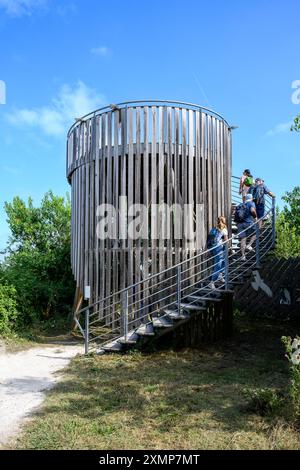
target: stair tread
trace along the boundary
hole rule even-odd
[[[220,298],[214,297],[208,297],[193,295],[192,295],[188,297],[195,300],[204,301],[209,301],[220,302],[221,300]]]
[[[152,322],[150,322],[148,323],[140,326],[136,329],[136,333],[140,336],[154,336],[155,334],[154,329],[153,331],[153,326]]]
[[[118,352],[122,350],[122,345],[117,339],[113,341],[102,346],[102,350],[103,349],[108,352],[110,351],[113,352]]]
[[[138,339],[138,337],[137,333],[133,330],[134,331],[128,332],[127,337],[127,339],[125,339],[125,336],[123,336],[117,340],[122,344],[133,344],[137,343]]]
[[[191,317],[189,315],[185,313],[185,314],[176,310],[164,309],[163,312],[167,314],[171,319],[187,319]]]
[[[182,303],[180,304],[183,309],[194,310],[198,310],[196,311],[202,310],[206,310],[206,308],[196,305],[192,303]]]
[[[166,317],[167,316],[162,316],[164,317],[159,317],[153,318],[152,323],[154,328],[169,328],[173,327],[173,323],[169,321]]]

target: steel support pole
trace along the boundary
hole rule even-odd
[[[257,221],[255,226],[256,236],[256,268],[259,268],[260,266],[260,228],[258,223]]]
[[[177,268],[177,301],[178,313],[181,314],[181,266],[180,264]]]
[[[272,198],[272,242],[273,246],[274,246],[276,238],[276,199],[274,198]]]
[[[123,326],[124,336],[125,341],[127,341],[128,337],[128,289],[126,289],[123,294],[122,305],[123,322]]]
[[[85,354],[88,354],[89,350],[89,310],[88,308],[85,312],[85,347]]]
[[[229,255],[228,242],[226,242],[224,248],[224,252],[225,270],[225,289],[228,290],[229,288]]]

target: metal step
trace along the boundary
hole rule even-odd
[[[102,346],[102,349],[106,352],[118,352],[122,351],[123,347],[121,343],[117,339],[113,341]]]
[[[122,344],[136,344],[139,338],[138,334],[134,331],[128,332],[127,339],[125,339],[125,336],[123,336],[117,340]]]
[[[142,325],[141,326],[137,328],[136,333],[137,334],[140,336],[154,336],[155,334],[153,327],[153,326],[152,322],[149,322],[149,323]]]
[[[187,301],[191,300],[198,303],[196,304],[203,307],[207,306],[206,305],[206,301],[207,299],[205,297],[205,301],[203,297],[195,295],[196,294],[192,294],[187,296]]]
[[[189,303],[181,303],[180,305],[182,309],[188,310],[192,310],[197,311],[206,310],[206,308],[199,306],[195,304]]]
[[[200,303],[205,304],[205,302],[213,301],[214,302],[220,302],[221,300],[220,298],[214,297],[208,297],[193,295],[188,296],[189,299],[193,299],[191,300],[202,302]]]
[[[166,316],[161,316],[163,317],[159,317],[153,318],[152,323],[154,328],[169,328],[173,327],[173,323],[168,319],[167,318]]]
[[[188,313],[178,312],[177,310],[165,309],[163,311],[167,316],[171,318],[171,320],[185,320],[190,318],[190,316]]]

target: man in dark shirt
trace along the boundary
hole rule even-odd
[[[237,224],[238,230],[238,234],[240,241],[242,257],[243,262],[246,259],[245,254],[245,250],[253,251],[252,244],[256,240],[255,230],[255,226],[252,226],[257,219],[256,207],[254,203],[252,194],[247,194],[245,198],[245,203],[247,210],[243,222]],[[247,243],[247,237],[251,237],[248,246]]]
[[[257,216],[258,220],[263,218],[265,213],[265,194],[267,194],[273,198],[275,198],[275,196],[267,187],[264,183],[264,181],[260,178],[256,178],[255,181],[255,185],[250,188],[249,193],[252,194],[256,209]],[[259,221],[259,225],[261,228],[262,220]]]

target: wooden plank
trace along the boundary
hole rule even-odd
[[[128,209],[131,207],[134,201],[133,185],[134,171],[134,161],[133,138],[133,110],[130,106],[128,109],[129,132],[128,149]],[[128,242],[128,274],[126,286],[130,286],[133,282],[133,259],[131,254],[133,247],[132,240],[129,235]],[[128,223],[131,223],[131,218],[128,218]]]
[[[144,135],[143,158],[143,203],[147,208],[147,219],[143,221],[144,226],[143,227],[144,232],[149,236],[149,201],[150,203],[149,191],[149,130],[148,126],[149,112],[148,106],[144,106]],[[148,238],[143,240],[143,263],[142,261],[143,270],[142,275],[144,280],[147,280],[149,275],[149,265],[148,261],[149,257],[149,247],[151,242]],[[144,293],[143,297],[146,298],[149,296],[149,284],[147,281],[143,283],[142,288],[144,289]],[[144,307],[143,315],[147,314],[146,308],[148,301],[144,302],[145,309]]]
[[[174,198],[174,202],[177,206],[182,205],[182,202],[180,192],[180,155],[179,146],[180,148],[179,139],[179,108],[175,108],[174,117],[174,168],[173,172],[174,176],[173,181]],[[176,238],[174,242],[175,250],[175,264],[178,264],[181,260],[181,242],[180,238]],[[176,217],[180,217],[179,221],[175,219],[174,223],[181,227],[181,235],[182,237],[183,217],[183,213],[181,210],[181,214],[176,214]],[[180,233],[177,234],[180,236]]]
[[[151,150],[151,202],[152,206],[151,215],[151,227],[150,231],[151,235],[151,245],[152,249],[151,260],[151,274],[154,275],[157,273],[157,261],[158,257],[157,246],[158,224],[158,215],[155,206],[157,203],[157,158],[156,129],[157,113],[157,109],[154,105],[151,110],[152,112],[152,127]]]
[[[165,217],[163,208],[164,200],[164,169],[165,165],[164,150],[164,111],[161,105],[158,109],[159,115],[159,125],[158,158],[158,176],[159,206],[159,230],[158,234],[159,238],[159,272],[165,268],[164,257],[164,242],[163,235],[165,223]]]
[[[122,109],[121,114],[121,123],[122,127],[121,132],[122,145],[121,156],[122,165],[121,172],[121,196],[127,196],[127,166],[128,162],[127,147],[127,109]],[[126,284],[127,278],[126,250],[127,246],[127,240],[122,238],[121,242],[120,265],[120,288],[124,289]],[[127,214],[128,213],[124,214],[125,219],[124,220],[125,224],[124,231],[124,236],[127,231],[127,226],[126,222],[127,218]]]
[[[182,195],[182,199],[183,209],[185,204],[187,204],[188,200],[187,193],[187,155],[186,150],[187,152],[186,143],[186,109],[182,109],[182,119],[181,132],[182,134],[181,139],[182,143],[181,166],[181,175]],[[183,261],[187,259],[187,239],[186,234],[185,219],[184,222],[184,226],[182,242],[182,259]]]
[[[135,162],[135,185],[134,204],[140,204],[141,184],[141,108],[138,106],[136,109],[136,134],[135,139],[136,143]],[[134,263],[135,275],[134,277],[135,283],[139,283],[141,279],[141,255],[140,257],[141,241],[139,236],[134,242],[134,256],[135,258]],[[137,301],[136,308],[138,312],[141,306],[140,299],[141,299],[140,292],[140,284],[138,284],[135,289],[136,303]],[[137,231],[139,227],[137,222],[134,223],[135,231]]]
[[[99,185],[100,181],[100,151],[99,147],[100,133],[100,124],[101,122],[99,117],[95,117],[96,122],[95,137],[95,173],[94,177],[95,199],[95,206],[94,210],[95,224],[95,259],[95,269],[94,274],[95,278],[94,297],[96,302],[99,297],[99,272],[100,268],[99,263],[99,239],[96,233],[96,224],[97,220],[96,218],[97,208],[99,207],[100,199],[100,189]]]
[[[172,120],[171,107],[167,107],[166,133],[167,137],[167,143],[166,148],[167,152],[166,165],[166,186],[167,184],[166,193],[167,199],[168,213],[167,217],[165,221],[165,231],[167,232],[166,249],[166,267],[172,266],[173,262],[173,247],[174,239],[173,220],[173,216],[171,210],[173,203],[172,192],[172,154],[173,150],[172,139]]]
[[[106,133],[107,115],[105,112],[101,117],[101,150],[100,173],[100,197],[99,204],[105,204],[106,176]],[[99,294],[99,298],[102,299],[106,297],[105,284],[106,286],[105,278],[106,270],[107,268],[105,264],[106,260],[105,253],[105,240],[100,239],[99,244],[100,248],[99,257],[99,287],[100,291]],[[101,312],[101,308],[104,308],[104,304],[100,304],[100,317],[106,312]]]
[[[213,220],[213,213],[212,206],[213,202],[212,193],[212,138],[211,119],[210,115],[207,115],[207,179],[206,183],[207,187],[207,202],[208,232],[212,228]]]

